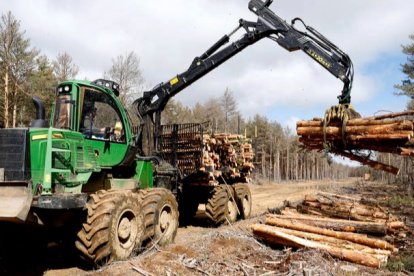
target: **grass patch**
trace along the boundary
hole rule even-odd
[[[390,259],[387,264],[387,269],[390,271],[395,272],[399,272],[403,270],[409,271],[410,272],[414,272],[414,256],[412,255],[406,255],[404,256],[400,256],[394,259]]]
[[[410,196],[405,196],[395,195],[389,199],[387,203],[391,206],[401,206],[414,207],[414,197]]]

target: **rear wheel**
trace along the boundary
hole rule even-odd
[[[234,202],[234,197],[230,197],[227,203],[228,213],[228,219],[230,223],[232,223],[237,221],[238,213],[236,202]]]
[[[250,218],[251,214],[252,206],[252,199],[250,189],[248,185],[243,183],[239,183],[241,184],[235,184],[233,187],[235,192],[235,196],[240,213],[240,218],[245,219]]]
[[[174,241],[177,232],[179,215],[177,203],[175,197],[169,190],[161,188],[153,188],[153,189],[140,190],[140,196],[143,208],[145,231],[144,240],[150,239],[160,245],[166,245]]]
[[[215,186],[210,192],[208,200],[206,206],[206,215],[209,219],[212,224],[216,226],[226,222],[228,218],[229,212],[228,204],[229,200],[229,196],[224,186]]]
[[[100,191],[91,195],[91,198],[87,204],[87,218],[82,228],[78,233],[75,245],[85,259],[97,265],[103,265],[111,262],[128,258],[136,248],[140,247],[144,231],[143,219],[141,207],[138,195],[128,191]]]

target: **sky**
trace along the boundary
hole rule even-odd
[[[240,18],[256,22],[257,16],[248,10],[248,0],[162,0],[152,1],[76,0],[66,1],[44,0],[29,1],[17,0],[3,0],[0,6],[0,13],[10,11],[15,15],[33,46],[52,59],[64,51],[68,52],[81,70],[77,78],[93,80],[102,77],[104,71],[108,71],[115,57],[134,51],[140,59],[140,64],[147,89],[166,81],[187,69],[194,57],[199,56],[225,34],[230,33],[237,25]],[[405,110],[408,97],[394,97],[394,85],[400,83],[404,76],[401,72],[401,65],[408,58],[402,54],[401,46],[410,43],[408,36],[414,32],[414,0],[349,0],[345,1],[319,0],[277,0],[270,6],[273,11],[288,22],[295,17],[300,17],[337,45],[352,58],[355,68],[355,77],[352,95],[353,106],[364,116]],[[263,40],[251,46],[179,94],[176,98],[185,104],[191,106],[198,102],[202,103],[212,97],[220,97],[228,87],[237,99],[239,109],[248,119],[258,113],[293,129],[297,120],[322,117],[327,108],[337,103],[337,97],[342,89],[342,82],[300,51],[289,53],[272,40]],[[239,32],[233,38],[239,39],[244,33]]]

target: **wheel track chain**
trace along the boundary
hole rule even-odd
[[[227,203],[229,199],[229,195],[224,186],[216,186],[211,190],[209,198],[206,205],[206,214],[212,224],[217,225],[224,223],[227,219],[228,213],[228,208]]]
[[[82,228],[77,234],[78,239],[75,243],[76,248],[83,253],[83,257],[87,260],[96,264],[108,257],[111,253],[111,249],[110,246],[105,246],[109,241],[109,236],[107,230],[110,226],[111,216],[110,216],[116,205],[120,202],[127,199],[128,197],[135,198],[139,203],[139,196],[128,190],[123,191],[121,190],[101,190],[93,194],[90,195],[90,199],[86,206],[87,212],[87,218],[85,223],[83,223]]]

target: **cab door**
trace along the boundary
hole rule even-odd
[[[81,87],[80,88],[80,97],[83,98],[80,113],[79,131],[84,135],[86,144],[96,157],[101,167],[112,167],[121,163],[126,155],[128,148],[125,132],[125,121],[122,117],[116,102],[113,97],[105,92],[89,87]]]

